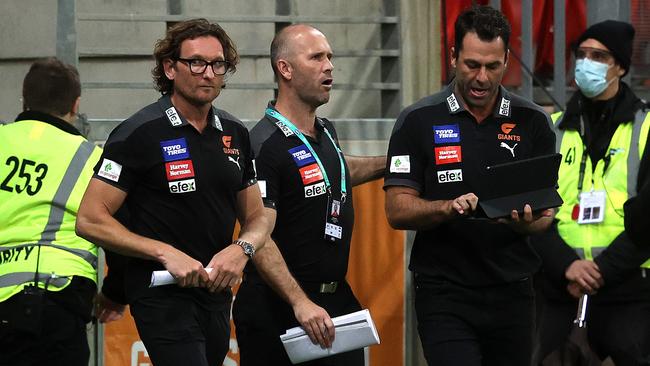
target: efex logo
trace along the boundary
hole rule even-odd
[[[512,130],[518,125],[515,123],[503,123],[501,126],[501,131],[504,133],[499,133],[497,136],[498,140],[519,141],[521,141],[521,135],[511,134]]]

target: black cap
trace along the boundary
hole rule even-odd
[[[582,42],[588,39],[594,39],[602,43],[612,54],[620,66],[625,70],[626,75],[630,67],[635,30],[630,23],[613,20],[607,20],[592,25],[579,37],[575,44],[576,50]]]

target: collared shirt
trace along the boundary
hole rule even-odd
[[[42,122],[47,123],[60,129],[68,133],[75,135],[80,136],[81,134],[73,125],[59,118],[49,114],[37,111],[24,111],[19,114],[16,118],[16,123],[25,120],[36,120]]]
[[[397,121],[390,140],[385,186],[405,186],[417,190],[422,198],[428,200],[449,200],[481,188],[480,178],[486,166],[553,153],[556,140],[550,126],[550,118],[541,108],[501,88],[494,112],[479,124],[464,107],[451,84],[441,92],[423,99],[403,111]],[[519,280],[532,274],[539,265],[538,258],[527,243],[526,237],[516,233],[507,226],[482,219],[462,218],[443,223],[433,229],[417,231],[409,269],[433,276],[439,276],[465,285],[485,285]]]
[[[164,96],[156,102],[144,108],[118,126],[111,134],[106,143],[104,153],[95,169],[95,177],[128,193],[126,201],[129,212],[129,228],[135,233],[170,244],[207,266],[214,255],[231,243],[236,217],[237,192],[256,183],[254,172],[248,132],[241,122],[226,112],[214,108],[208,115],[209,125],[200,133],[173,107],[169,96]],[[127,266],[127,296],[131,299],[143,293],[156,290],[147,289],[152,270],[164,269],[161,263],[132,258]]]
[[[343,229],[343,236],[341,241],[334,243],[324,240],[325,221],[328,199],[322,174],[314,158],[301,140],[287,129],[283,129],[276,125],[273,118],[266,116],[251,130],[251,139],[255,155],[255,164],[265,206],[277,210],[276,224],[272,236],[279,248],[292,274],[300,281],[322,282],[344,280],[347,271],[350,243],[354,219],[352,192],[350,185],[349,170],[346,165],[347,198],[341,209],[339,224]],[[317,134],[316,139],[306,135],[309,142],[321,161],[332,185],[331,189],[335,200],[340,198],[341,171],[338,155],[332,143],[325,133],[326,127],[338,144],[335,128],[327,119],[318,118],[315,122]],[[254,268],[250,266],[246,271],[250,271]]]

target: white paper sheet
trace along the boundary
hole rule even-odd
[[[360,311],[332,318],[335,328],[335,339],[331,348],[323,349],[317,344],[313,344],[304,330],[300,327],[295,327],[287,330],[284,335],[279,336],[292,363],[294,364],[353,350],[380,343],[379,336],[369,311],[365,309]]]
[[[169,271],[163,270],[158,271],[152,271],[151,281],[149,287],[153,287],[165,285],[174,284],[178,281],[174,278]],[[211,272],[212,268],[205,268],[205,271],[209,273]]]

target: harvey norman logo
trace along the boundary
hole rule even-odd
[[[435,147],[435,161],[437,165],[454,163],[458,163],[462,162],[461,147],[459,146],[446,146],[442,147]]]
[[[462,174],[462,169],[456,169],[454,170],[437,171],[437,175],[438,183],[444,183],[459,182],[463,181]]]
[[[195,179],[186,179],[188,180],[183,180],[171,182],[167,183],[169,184],[169,189],[171,193],[184,193],[196,191],[195,183]]]
[[[303,183],[303,184],[307,185],[320,180],[323,180],[323,176],[321,171],[317,164],[312,164],[299,169]]]
[[[307,148],[304,144],[288,150],[296,164],[299,167],[315,162],[315,160],[311,153],[310,153]]]
[[[326,187],[324,181],[323,181],[307,186],[304,187],[304,195],[306,198],[313,197],[325,194],[326,192]]]
[[[167,179],[170,180],[182,179],[192,177],[194,177],[194,172],[193,165],[191,160],[181,160],[183,161],[178,161],[166,163],[166,169]]]
[[[177,126],[182,124],[182,121],[175,108],[173,106],[165,110],[165,112],[172,126]]]

